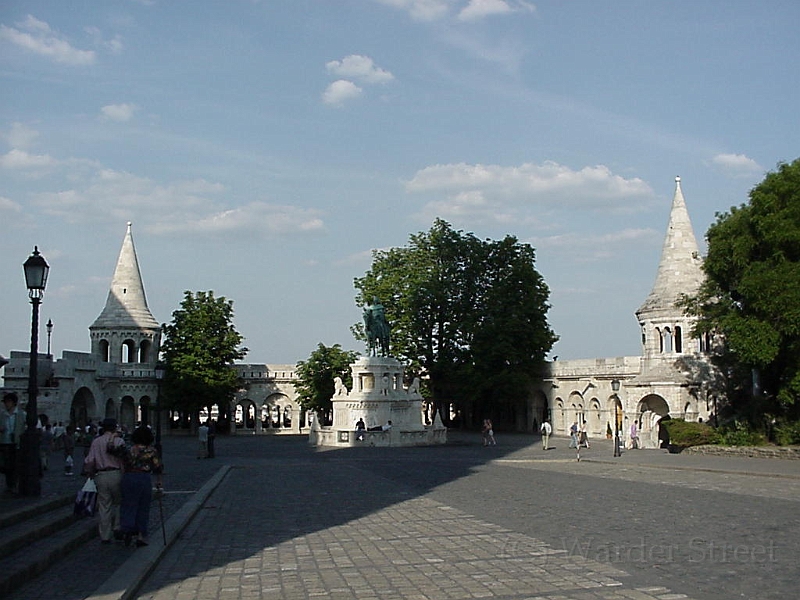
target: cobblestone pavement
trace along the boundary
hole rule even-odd
[[[143,599],[315,598],[418,599],[669,599],[795,598],[800,552],[800,461],[674,455],[648,450],[626,452],[621,458],[613,458],[610,442],[599,440],[576,461],[564,438],[552,440],[555,449],[544,452],[535,437],[520,435],[499,436],[499,447],[482,448],[478,436],[450,432],[450,445],[432,448],[361,448],[315,451],[300,437],[239,436],[218,438],[218,459],[197,461],[193,438],[167,438],[164,443],[167,468],[165,510],[167,519],[224,464],[233,468],[175,543],[165,552],[137,595]],[[78,600],[89,597],[118,570],[137,568],[135,550],[91,542],[11,596],[9,600]],[[71,492],[77,483],[60,479],[51,471],[42,490],[52,494],[60,484]],[[153,543],[159,538],[158,510],[154,504],[151,522]],[[3,510],[20,499],[0,503]]]
[[[496,448],[482,448],[473,437],[452,434],[455,444],[437,448],[312,450],[295,440],[250,440],[270,450],[231,458],[236,466],[141,588],[139,599],[364,598],[635,599],[708,599],[797,597],[800,466],[796,461],[673,456],[654,451],[631,452],[612,460],[610,443],[595,442],[578,463],[563,438],[547,453],[530,436],[505,436]]]

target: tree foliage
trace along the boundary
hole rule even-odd
[[[217,404],[222,412],[226,410],[238,387],[238,378],[233,362],[244,358],[248,350],[241,346],[243,339],[233,325],[233,302],[223,297],[215,297],[213,291],[193,293],[187,290],[180,308],[172,313],[172,323],[162,325],[163,340],[161,349],[166,368],[163,388],[166,406],[177,410],[192,412]]]
[[[318,418],[328,421],[332,412],[332,398],[334,394],[334,377],[340,377],[345,386],[352,390],[352,374],[349,366],[360,356],[358,352],[342,350],[341,346],[337,344],[329,348],[320,343],[306,361],[301,361],[297,363],[295,372],[297,380],[294,385],[298,395],[298,402],[304,410],[317,412]]]
[[[697,333],[718,333],[724,345],[717,359],[729,375],[729,398],[737,412],[753,420],[760,414],[792,413],[797,419],[800,394],[800,158],[790,164],[782,163],[749,193],[749,202],[718,216],[707,232],[708,255],[704,263],[706,281],[698,295],[686,305],[698,316]]]
[[[496,413],[528,396],[531,380],[539,374],[545,356],[557,339],[547,322],[549,289],[535,267],[535,250],[512,236],[496,241],[478,239],[474,234],[456,231],[445,221],[437,219],[429,231],[412,235],[408,246],[373,252],[373,265],[365,276],[355,280],[358,305],[366,305],[376,296],[383,303],[391,328],[391,354],[406,363],[408,375],[427,378],[427,388],[435,407],[440,408],[445,403],[455,403],[468,422],[478,421],[481,411]],[[352,329],[363,340],[363,330],[358,323]]]

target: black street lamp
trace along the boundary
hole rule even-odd
[[[51,339],[52,331],[54,326],[52,320],[53,319],[49,319],[46,325],[47,335],[47,354],[49,358],[51,355]]]
[[[613,457],[621,457],[620,436],[620,431],[619,427],[620,423],[620,416],[619,411],[621,407],[621,403],[618,394],[620,387],[620,381],[615,379],[611,381],[611,386],[615,396],[615,425],[614,446]]]
[[[20,493],[24,496],[41,496],[41,482],[40,433],[37,429],[38,413],[37,407],[38,385],[38,348],[39,306],[42,300],[49,272],[49,266],[38,250],[38,245],[23,265],[26,282],[32,307],[32,320],[28,388],[28,403],[26,409],[26,431],[21,435],[20,446],[22,469],[20,480]]]
[[[159,458],[162,458],[161,429],[162,424],[161,405],[161,390],[162,384],[166,370],[166,365],[162,362],[158,362],[155,367],[155,374],[158,384],[156,404],[156,423],[155,446]]]

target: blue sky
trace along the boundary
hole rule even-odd
[[[352,281],[370,269],[372,249],[406,245],[410,234],[428,230],[437,216],[480,237],[498,239],[509,233],[537,249],[537,267],[551,288],[550,324],[561,338],[551,353],[563,359],[639,355],[639,332],[634,314],[653,286],[677,174],[700,242],[716,213],[742,203],[768,170],[798,157],[800,79],[796,71],[800,4],[794,1],[745,1],[301,0],[82,0],[67,2],[7,0],[0,5],[0,301],[0,355],[30,347],[30,311],[21,266],[36,244],[52,267],[41,320],[53,319],[52,351],[89,351],[88,327],[102,310],[127,222],[131,221],[151,312],[159,322],[168,322],[186,290],[211,290],[234,301],[235,324],[246,339],[250,362],[291,363],[307,358],[319,343],[364,351],[348,329],[361,318]]]

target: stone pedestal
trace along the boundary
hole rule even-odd
[[[353,389],[349,390],[337,379],[333,399],[333,426],[320,426],[315,418],[309,437],[309,444],[320,446],[407,446],[441,444],[446,442],[446,429],[438,416],[432,425],[425,425],[422,408],[423,399],[419,392],[419,384],[416,379],[407,389],[403,385],[404,369],[397,359],[385,357],[361,357],[351,365]],[[368,430],[362,434],[356,431],[355,423],[362,418]],[[370,430],[388,425],[391,420],[391,428],[384,430]]]

